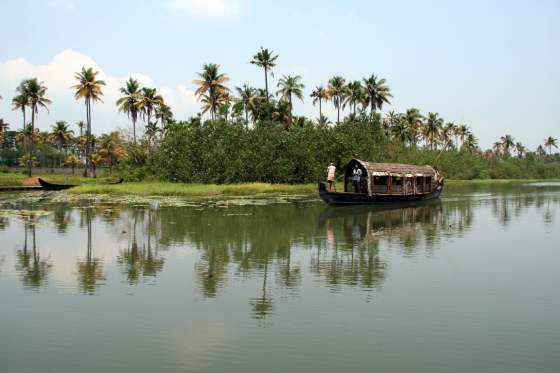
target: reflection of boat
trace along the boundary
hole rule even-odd
[[[320,215],[319,222],[324,222],[328,219],[334,219],[342,217],[365,215],[369,213],[386,213],[393,211],[407,209],[418,209],[423,208],[432,209],[436,209],[441,206],[442,203],[440,199],[430,199],[432,200],[410,202],[406,203],[399,203],[379,205],[357,205],[335,206],[327,206]]]
[[[59,190],[63,190],[71,188],[76,186],[77,185],[65,184],[53,184],[46,181],[40,178],[38,178],[38,180],[43,190],[48,190],[52,191]]]
[[[336,192],[328,191],[325,183],[319,183],[319,195],[328,204],[352,205],[361,204],[392,204],[396,203],[426,201],[439,198],[443,188],[443,178],[436,169],[430,166],[422,166],[387,163],[374,163],[353,159],[347,164],[344,179],[344,192]],[[361,169],[362,178],[359,189],[365,192],[349,192],[349,186],[352,180],[353,169]]]

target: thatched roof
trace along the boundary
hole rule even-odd
[[[409,176],[407,177],[416,176],[430,176],[435,177],[437,174],[436,170],[432,167],[428,165],[423,166],[406,164],[390,163],[375,163],[363,161],[356,159],[354,159],[349,162],[348,167],[353,167],[353,164],[357,162],[359,164],[366,170],[369,176]]]

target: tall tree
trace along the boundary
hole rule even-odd
[[[66,145],[72,141],[73,134],[73,130],[70,130],[67,122],[63,121],[58,121],[53,125],[51,127],[51,132],[49,136],[52,143],[56,144],[58,149],[59,153],[62,153]]]
[[[514,139],[511,135],[507,134],[503,136],[500,139],[502,145],[502,149],[505,156],[508,157],[510,156],[510,150],[515,144]]]
[[[164,105],[164,100],[162,96],[158,94],[156,88],[152,88],[144,87],[141,91],[139,101],[139,107],[147,125],[151,123],[152,116],[158,108]]]
[[[106,162],[109,168],[109,174],[113,173],[112,172],[112,168],[116,162],[127,157],[127,153],[122,143],[122,140],[118,132],[111,132],[111,133],[102,135],[99,140],[100,142],[100,148],[98,153]]]
[[[253,58],[250,63],[262,68],[263,68],[265,76],[265,86],[266,98],[267,102],[269,101],[268,78],[268,72],[272,70],[272,68],[276,66],[276,61],[279,55],[274,55],[274,53],[271,49],[270,51],[266,48],[261,47],[261,50],[253,56]]]
[[[292,96],[294,96],[302,101],[303,101],[303,90],[305,87],[301,80],[301,76],[298,75],[294,76],[288,76],[284,75],[279,81],[277,85],[279,89],[277,93],[280,97],[288,102],[289,108],[290,124],[292,123],[293,111],[293,107]]]
[[[132,121],[133,127],[133,142],[136,143],[136,123],[139,115],[141,111],[141,90],[139,82],[131,77],[126,82],[125,87],[120,87],[120,92],[123,96],[119,98],[116,102],[119,112],[123,112],[127,114],[128,118]]]
[[[310,97],[314,98],[312,102],[314,106],[317,102],[319,105],[319,119],[323,118],[322,111],[322,101],[328,99],[328,90],[326,89],[322,86],[317,86],[316,88],[310,95]]]
[[[22,81],[16,89],[17,94],[12,100],[12,106],[13,110],[19,110],[22,112],[23,122],[23,129],[26,125],[26,108],[29,103],[29,99],[28,95],[26,91],[26,86],[25,81]]]
[[[35,134],[36,118],[39,108],[43,108],[48,111],[47,105],[52,102],[46,96],[47,88],[44,84],[44,82],[39,82],[36,78],[35,78],[24,81],[24,90],[31,113],[31,133]],[[28,166],[28,175],[31,177],[34,154],[34,140],[35,136],[31,136],[28,152],[29,159]]]
[[[340,110],[344,100],[346,91],[345,88],[345,79],[339,76],[335,76],[329,80],[328,90],[329,96],[332,100],[334,105],[337,110],[337,126],[340,122]]]
[[[163,130],[167,125],[167,124],[173,120],[173,114],[170,107],[164,103],[163,103],[156,108],[155,116],[157,120],[159,120]]]
[[[193,84],[199,85],[195,93],[203,104],[203,112],[210,111],[212,119],[215,120],[216,111],[222,100],[222,96],[227,92],[230,90],[224,84],[230,80],[227,74],[219,72],[219,65],[211,63],[209,64],[204,64],[203,67],[202,72],[197,74],[200,79],[192,80]]]
[[[102,87],[106,84],[103,80],[97,79],[98,71],[94,71],[91,67],[86,69],[84,66],[80,72],[75,73],[75,79],[79,82],[72,87],[75,91],[74,96],[76,100],[84,99],[86,110],[86,121],[87,125],[86,132],[85,161],[86,162],[83,176],[88,177],[89,161],[92,143],[91,132],[92,125],[91,116],[91,110],[95,101],[102,102],[101,96],[103,96]]]
[[[238,102],[242,105],[245,115],[245,123],[247,127],[249,123],[249,113],[252,109],[255,104],[256,97],[256,90],[248,85],[249,84],[245,84],[241,87],[235,87],[238,95]]]
[[[423,117],[420,112],[417,108],[409,108],[404,115],[404,120],[407,126],[409,135],[410,141],[413,146],[416,146],[418,140],[419,134],[422,124]]]
[[[444,122],[443,118],[439,117],[438,113],[429,113],[425,124],[423,128],[423,135],[425,139],[427,144],[429,145],[430,149],[434,150],[440,135]]]
[[[549,154],[551,157],[552,153],[552,147],[558,148],[557,141],[557,139],[552,137],[553,136],[550,136],[546,138],[544,142],[545,147],[548,147],[549,149]]]
[[[389,87],[386,84],[386,80],[382,78],[380,80],[374,73],[368,78],[363,78],[364,88],[364,103],[370,106],[370,112],[374,113],[377,108],[381,110],[384,103],[390,104],[389,98],[392,98]]]
[[[477,148],[478,146],[478,141],[475,136],[471,133],[467,133],[466,137],[462,143],[462,147],[472,154]]]
[[[524,155],[526,151],[526,149],[521,142],[516,142],[515,146],[515,150],[517,154],[518,158],[523,158]]]
[[[353,82],[349,82],[346,86],[346,95],[345,99],[343,103],[343,108],[347,105],[352,106],[352,112],[355,116],[356,112],[356,104],[363,101],[364,95],[364,90],[359,81],[355,81]]]

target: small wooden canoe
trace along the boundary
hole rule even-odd
[[[76,186],[77,185],[67,184],[56,184],[50,183],[40,178],[38,178],[38,180],[43,190],[53,191],[60,190],[65,190]]]

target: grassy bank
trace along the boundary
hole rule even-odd
[[[114,185],[93,184],[83,185],[69,190],[70,193],[94,194],[137,195],[142,196],[159,195],[164,196],[219,196],[223,195],[248,196],[263,194],[282,194],[295,195],[310,194],[316,191],[316,184],[300,184],[296,185],[256,183],[228,184],[221,185],[213,184],[188,184],[164,182],[134,182]]]
[[[33,178],[39,177],[54,183],[71,184],[81,185],[82,184],[97,184],[110,181],[111,180],[116,180],[116,177],[104,177],[106,176],[95,178],[85,178],[81,176],[68,174],[50,174],[41,174],[33,175]],[[26,174],[13,172],[8,172],[6,173],[0,173],[0,186],[19,186],[26,185],[26,181],[30,179]]]

